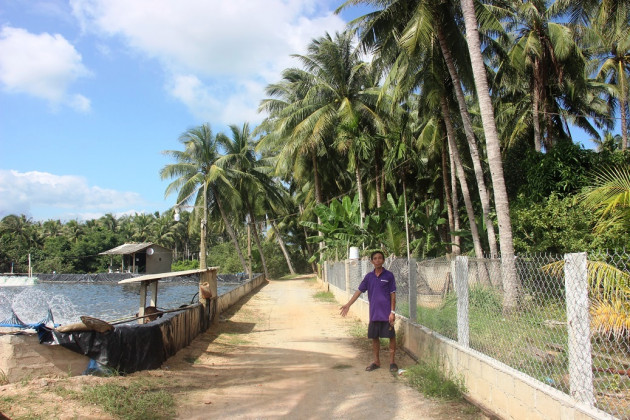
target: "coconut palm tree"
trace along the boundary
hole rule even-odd
[[[499,227],[504,295],[503,306],[505,312],[511,312],[517,308],[520,283],[516,268],[514,257],[514,249],[508,197],[504,178],[499,138],[494,117],[494,112],[487,80],[486,70],[482,55],[477,19],[473,0],[462,0],[461,4],[466,30],[468,47],[480,110],[486,144],[486,148],[493,186],[495,206]]]
[[[628,101],[630,89],[630,11],[626,9],[620,9],[615,20],[610,24],[602,24],[600,19],[589,32],[589,40],[593,45],[593,54],[599,66],[597,78],[609,84],[608,99],[611,108],[618,108],[621,120],[621,134],[622,140],[621,147],[622,151],[628,148]]]
[[[630,231],[630,168],[626,167],[616,167],[600,170],[596,175],[592,186],[587,189],[580,197],[581,204],[588,209],[595,212],[600,218],[595,228],[595,232],[601,232],[607,229],[616,229],[624,231]]]
[[[145,242],[149,240],[151,233],[152,226],[155,221],[154,215],[141,213],[134,216],[133,221],[133,239],[140,242]]]
[[[195,205],[195,209],[204,209],[208,204],[208,191],[210,195],[210,202],[215,204],[219,211],[225,227],[235,247],[244,271],[248,272],[248,267],[229,219],[225,207],[226,203],[230,203],[234,196],[235,189],[221,167],[216,164],[220,156],[217,148],[218,140],[222,135],[213,136],[210,125],[206,123],[200,126],[188,130],[181,135],[179,140],[184,146],[184,151],[168,150],[162,153],[175,159],[176,163],[166,165],[160,172],[161,179],[177,178],[166,187],[165,197],[176,191],[178,191],[177,203],[186,205],[192,201]],[[204,197],[203,191],[207,191]],[[205,261],[205,255],[201,256]],[[200,241],[204,244],[205,240]]]
[[[230,125],[231,137],[223,135],[217,138],[218,142],[225,151],[223,155],[217,160],[216,165],[222,169],[238,194],[242,203],[245,213],[248,217],[248,223],[252,228],[255,241],[261,257],[265,277],[269,278],[266,261],[258,232],[258,218],[261,207],[260,201],[268,200],[282,203],[282,198],[277,189],[276,185],[268,175],[271,171],[271,167],[267,165],[265,161],[258,158],[255,151],[255,143],[247,122],[240,128],[235,125]]]
[[[515,87],[514,78],[515,73],[521,86],[527,86],[527,98],[531,106],[531,124],[533,128],[534,147],[536,151],[541,151],[543,146],[548,150],[559,140],[569,138],[566,119],[590,133],[597,133],[584,116],[587,115],[610,124],[610,119],[606,117],[608,110],[599,97],[601,86],[586,79],[586,60],[579,45],[580,35],[572,26],[558,22],[561,11],[541,0],[525,2],[513,2],[514,11],[506,29],[514,31],[506,62],[500,72],[504,72],[509,65],[516,69],[502,80]]]
[[[395,48],[399,51],[389,76],[396,80],[396,84],[404,86],[402,94],[406,94],[418,88],[418,84],[409,85],[405,80],[418,80],[418,76],[431,71],[443,60],[451,78],[468,144],[488,236],[488,244],[492,255],[498,254],[493,222],[490,218],[491,206],[478,147],[462,84],[466,83],[472,86],[472,81],[459,75],[471,73],[466,71],[469,65],[465,51],[465,45],[462,34],[456,25],[455,10],[452,3],[426,1],[404,2],[394,0],[386,2],[379,2],[383,9],[364,16],[357,23],[363,34],[362,40],[366,48],[376,46],[379,53],[383,51],[383,45],[392,45],[390,38],[397,38],[398,44],[389,48]],[[436,56],[434,47],[437,43],[442,57]],[[346,4],[360,2],[355,0],[349,0]],[[390,52],[387,57],[394,58]]]

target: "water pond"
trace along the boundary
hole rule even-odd
[[[0,287],[0,322],[11,317],[11,308],[24,323],[35,323],[45,318],[50,307],[56,324],[77,323],[82,315],[86,315],[109,321],[131,316],[138,311],[140,286],[136,284],[121,285],[116,282],[80,282],[43,282],[30,286],[14,286]],[[179,279],[175,281],[160,281],[159,286],[157,307],[167,309],[177,308],[182,305],[197,301],[198,279]],[[218,282],[218,295],[226,293],[242,283]]]

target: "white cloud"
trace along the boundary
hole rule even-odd
[[[0,81],[7,91],[12,92],[24,93],[47,100],[54,108],[62,104],[68,105],[80,111],[89,111],[90,103],[88,99],[81,95],[72,95],[67,92],[70,85],[79,78],[89,76],[89,72],[82,63],[82,57],[70,43],[60,34],[51,35],[47,33],[34,34],[22,29],[9,26],[3,26],[0,32]]]
[[[258,100],[263,97],[264,87],[261,83],[246,80],[230,80],[212,84],[204,84],[196,75],[180,75],[174,77],[167,87],[168,92],[187,106],[192,114],[201,121],[219,121],[225,124],[240,124],[246,121],[255,124],[259,123],[263,116],[257,112]]]
[[[256,114],[255,110],[263,96],[263,88],[269,83],[278,81],[284,68],[295,65],[289,55],[304,52],[311,39],[345,29],[345,22],[325,6],[325,2],[310,0],[270,0],[264,1],[242,0],[136,0],[132,2],[125,0],[70,0],[73,12],[86,32],[92,31],[106,38],[119,38],[130,50],[158,61],[162,66],[168,79],[166,90],[187,105],[195,116],[206,118],[211,115],[214,122],[219,115],[222,123],[237,123]]]
[[[138,193],[118,191],[94,186],[89,186],[85,178],[72,175],[56,175],[48,173],[35,171],[27,172],[20,172],[13,170],[0,170],[0,196],[4,198],[0,202],[0,218],[10,214],[21,214],[32,215],[35,209],[43,207],[52,208],[63,211],[66,219],[73,218],[77,215],[101,215],[108,212],[120,212],[129,211],[130,206],[141,205],[145,203]]]

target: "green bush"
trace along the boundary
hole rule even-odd
[[[239,258],[235,246],[230,242],[224,242],[219,244],[218,244],[211,247],[207,258],[207,262],[208,266],[219,266],[219,273],[228,273],[230,274],[243,272],[244,270]],[[246,259],[246,248],[242,249],[243,254]]]
[[[608,231],[594,236],[593,230],[596,220],[595,215],[591,212],[584,209],[575,202],[575,196],[562,197],[553,194],[540,202],[532,203],[522,199],[512,208],[512,224],[515,249],[517,253],[538,253],[542,252],[559,254],[570,252],[587,251],[601,249],[611,249],[622,248],[630,242],[630,232]]]
[[[200,265],[198,260],[180,260],[178,261],[174,261],[171,266],[171,271],[184,271],[189,270],[198,269]]]

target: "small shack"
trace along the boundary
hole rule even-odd
[[[166,273],[171,271],[172,257],[172,250],[150,242],[143,243],[127,243],[106,251],[100,253],[99,255],[121,255],[122,259],[120,271],[125,272],[148,274]]]

